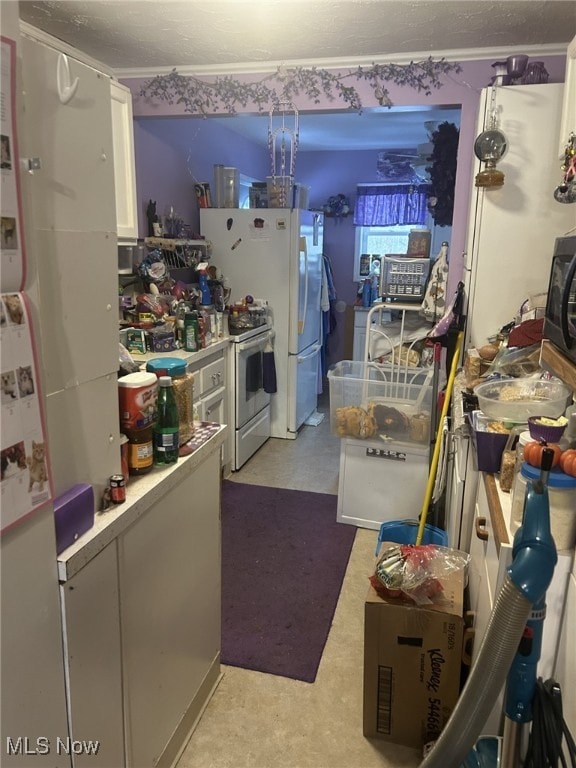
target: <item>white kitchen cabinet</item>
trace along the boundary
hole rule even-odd
[[[576,734],[576,688],[574,684],[576,680],[576,565],[574,565],[568,581],[567,593],[557,659],[553,677],[561,685],[564,718],[571,733]]]
[[[61,230],[42,232],[41,257],[38,261],[39,321],[37,327],[40,334],[45,362],[44,372],[46,393],[50,394],[74,387],[105,374],[117,373],[118,367],[118,305],[117,258],[113,232],[85,232]]]
[[[100,738],[107,743],[99,766],[122,768],[175,764],[220,677],[220,601],[221,579],[220,536],[220,453],[227,429],[222,428],[189,456],[165,469],[153,469],[149,474],[130,478],[126,502],[96,516],[95,525],[59,556],[58,569],[60,577],[71,730],[73,739]]]
[[[198,420],[219,423],[225,423],[225,411],[226,405],[225,401],[226,395],[226,391],[223,387],[211,394],[203,398],[199,401],[197,406]]]
[[[87,232],[115,232],[113,148],[109,76],[42,42],[23,36],[23,74],[28,156],[40,159],[41,167],[28,179],[33,195],[30,202],[34,229],[44,231],[61,230]],[[59,70],[61,85],[67,83],[66,68],[74,91],[68,102],[58,88]],[[36,245],[42,252],[42,236]],[[90,285],[90,272],[85,279]]]
[[[219,457],[214,453],[196,473],[196,481],[192,484],[185,479],[170,489],[163,498],[120,537],[118,555],[122,622],[124,683],[126,691],[126,733],[128,764],[135,766],[155,765],[204,681],[207,671],[218,661],[220,641],[220,578]]]
[[[474,663],[487,627],[496,597],[495,589],[499,574],[500,565],[498,557],[502,549],[502,566],[509,557],[510,549],[507,536],[502,543],[502,527],[495,528],[491,517],[485,485],[482,478],[478,485],[478,489],[470,548],[471,560],[469,570],[469,592],[470,608],[474,617],[474,638],[472,654],[472,662]],[[482,730],[482,735],[495,735],[501,733],[502,708],[503,704],[503,690],[501,690],[494,706]],[[494,477],[490,475],[490,486],[493,490]],[[502,548],[502,544],[507,545],[507,551]]]
[[[227,424],[230,396],[228,389],[230,385],[227,372],[229,368],[228,357],[230,353],[230,343],[228,339],[224,339],[196,352],[188,352],[184,350],[178,350],[165,354],[166,357],[176,357],[185,361],[187,366],[187,372],[193,374],[193,394],[194,418],[199,421],[209,421],[221,424]],[[162,354],[149,352],[145,354],[134,354],[133,357],[136,362],[144,364],[149,360],[162,358]],[[222,456],[222,468],[227,468],[231,461],[229,441],[225,441]]]
[[[69,715],[71,735],[76,740],[96,740],[100,743],[97,753],[75,755],[75,768],[90,766],[97,768],[121,768],[125,765],[124,746],[119,586],[118,588],[116,542],[113,541],[72,578],[60,585],[63,630],[66,651],[65,659],[69,696]]]
[[[188,371],[194,375],[193,396],[195,416],[199,421],[206,421],[224,424],[228,422],[228,411],[229,403],[228,388],[230,384],[227,379],[229,344],[228,342],[211,353],[208,347],[208,354],[201,357],[191,357],[188,363]],[[229,444],[227,441],[223,447],[222,467],[226,469],[231,460]]]
[[[133,241],[137,239],[138,235],[137,204],[135,166],[132,99],[130,89],[114,80],[110,80],[114,158],[114,169],[117,235],[119,243],[124,240]]]
[[[39,159],[39,168],[31,174],[23,174],[23,196],[27,204],[27,249],[28,275],[26,291],[31,303],[40,356],[49,452],[56,496],[81,481],[93,484],[98,497],[110,476],[120,469],[118,406],[116,380],[118,365],[118,295],[110,77],[58,48],[60,42],[45,35],[36,40],[30,30],[22,39],[23,56],[22,71],[26,156]]]
[[[120,472],[120,440],[118,417],[118,394],[117,375],[113,373],[97,378],[74,387],[49,394],[46,398],[46,417],[49,439],[52,472],[55,494],[60,495],[76,483],[87,482],[93,485],[97,506],[111,475]]]
[[[478,485],[473,532],[470,550],[471,555],[469,585],[470,608],[474,616],[474,639],[472,655],[472,663],[476,658],[494,606],[512,560],[512,537],[509,524],[510,512],[510,495],[499,491],[496,476],[481,472]],[[544,679],[551,678],[558,653],[558,643],[563,621],[563,613],[570,570],[573,566],[574,551],[560,551],[558,555],[558,560],[550,586],[546,594],[547,612],[543,630],[542,648],[537,673]],[[500,733],[499,726],[501,719],[503,696],[502,691],[481,733],[491,735]]]

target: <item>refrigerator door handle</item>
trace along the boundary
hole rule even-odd
[[[297,362],[300,363],[305,361],[316,355],[320,350],[322,345],[318,343],[312,346],[309,353],[305,355],[297,355]]]
[[[303,335],[306,324],[306,317],[308,301],[308,282],[309,278],[308,271],[308,260],[306,238],[304,237],[300,237],[300,244],[299,249],[304,258],[304,268],[305,282],[304,287],[305,291],[304,298],[303,315],[301,319],[299,319],[298,326],[298,335]]]

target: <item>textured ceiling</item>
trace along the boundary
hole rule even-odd
[[[416,58],[420,54],[451,57],[454,61],[478,57],[479,50],[496,59],[515,50],[535,55],[541,45],[549,52],[561,53],[576,33],[576,3],[572,0],[453,1],[435,0],[295,0],[189,0],[177,3],[171,0],[19,0],[21,19],[78,49],[115,71],[119,77],[158,74],[173,68],[218,72],[262,71],[262,64],[300,63],[324,66],[333,63]],[[424,122],[448,120],[460,124],[458,111],[434,112],[396,108],[389,110],[367,110],[362,114],[300,115],[300,151],[415,147],[428,140]],[[235,118],[211,118],[223,121],[227,127],[257,142],[267,142],[267,125],[265,116],[243,116]]]
[[[76,47],[115,70],[190,66],[237,67],[250,63],[324,60],[334,58],[365,58],[420,53],[440,53],[470,49],[547,45],[566,46],[576,32],[576,5],[573,1],[523,0],[504,1],[468,0],[214,0],[189,0],[177,2],[170,0],[20,0],[20,15],[23,20]]]

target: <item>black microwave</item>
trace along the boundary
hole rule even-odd
[[[543,336],[555,344],[566,357],[576,363],[576,235],[556,238],[546,304]]]

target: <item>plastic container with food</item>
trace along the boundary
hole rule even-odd
[[[571,390],[559,380],[554,378],[548,380],[529,377],[516,379],[499,379],[486,381],[475,388],[474,393],[477,396],[480,410],[490,418],[517,423],[526,423],[529,417],[535,415],[556,418],[563,414],[572,395]]]
[[[551,443],[555,443],[560,440],[568,423],[568,419],[563,416],[556,418],[552,418],[548,416],[539,415],[528,418],[528,426],[531,437],[535,440],[542,440]]]

